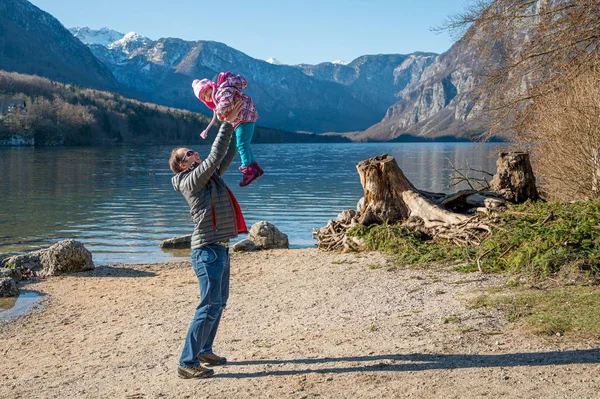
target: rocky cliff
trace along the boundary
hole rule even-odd
[[[437,54],[431,53],[414,53],[409,55],[392,54],[388,55],[368,55],[362,56],[347,64],[335,63],[323,63],[316,65],[299,65],[305,74],[320,80],[335,82],[348,87],[352,95],[361,102],[368,104],[377,112],[383,115],[390,106],[399,100],[400,93],[409,85],[417,83],[421,77],[424,69],[434,61]]]
[[[536,18],[524,20],[498,37],[495,33],[494,24],[484,29],[478,24],[471,26],[465,35],[446,52],[436,57],[434,61],[424,69],[419,79],[413,81],[399,92],[399,101],[390,107],[381,121],[365,131],[351,135],[354,140],[412,140],[445,138],[474,140],[480,138],[483,133],[487,135],[486,128],[492,115],[489,105],[494,89],[481,84],[491,72],[500,70],[507,64],[507,51],[519,51],[523,44],[532,37]],[[493,139],[504,139],[511,134],[510,129],[497,129]],[[534,12],[544,1],[530,2],[528,12]],[[525,87],[531,84],[525,81],[520,85]],[[505,47],[507,42],[512,43],[510,48]]]
[[[482,116],[474,107],[474,87],[484,71],[487,60],[481,60],[471,43],[459,41],[448,51],[436,57],[435,61],[426,67],[419,79],[408,84],[399,94],[400,100],[388,109],[382,121],[354,137],[361,140],[400,140],[405,136],[416,136],[416,138],[433,139],[446,136],[454,138],[475,138],[482,133]]]

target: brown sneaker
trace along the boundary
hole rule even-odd
[[[214,375],[214,370],[200,366],[184,367],[178,366],[178,377],[187,379],[192,378],[208,378]]]
[[[201,362],[206,363],[212,366],[223,365],[227,363],[227,359],[225,357],[221,357],[214,354],[208,354],[204,355],[198,355],[197,357]]]

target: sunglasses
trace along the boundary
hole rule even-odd
[[[193,156],[196,152],[192,150],[188,150],[185,154],[181,161],[182,162],[183,162],[187,159],[186,158]]]

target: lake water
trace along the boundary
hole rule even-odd
[[[153,146],[149,147],[31,148],[0,148],[0,254],[20,253],[48,246],[62,239],[78,239],[92,252],[95,265],[145,263],[157,263],[187,256],[186,252],[165,252],[158,247],[161,240],[190,233],[193,229],[187,204],[181,195],[173,190],[168,162],[172,147]],[[419,189],[441,192],[455,192],[457,187],[449,187],[450,179],[449,160],[456,166],[467,166],[495,173],[497,144],[449,143],[347,143],[341,144],[253,144],[255,155],[266,175],[246,188],[239,188],[239,156],[224,177],[241,204],[248,226],[262,220],[271,222],[288,235],[292,247],[313,247],[312,228],[321,227],[345,209],[354,209],[363,192],[355,166],[359,161],[386,153],[394,156],[407,177]],[[207,155],[209,146],[197,147],[201,157]]]
[[[6,322],[28,313],[37,305],[38,305],[43,294],[42,295],[36,291],[22,290],[21,288],[18,298],[14,297],[8,298],[0,298],[0,322]]]

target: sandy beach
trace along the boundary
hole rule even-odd
[[[560,338],[532,336],[509,324],[496,309],[468,309],[466,301],[484,290],[502,285],[508,277],[477,273],[465,274],[438,268],[394,268],[393,258],[379,253],[346,254],[322,252],[316,249],[294,249],[232,254],[231,294],[215,343],[215,352],[230,359],[228,365],[215,368],[215,377],[205,380],[183,380],[175,374],[183,341],[198,299],[197,281],[188,261],[146,265],[114,265],[79,274],[51,278],[22,287],[43,294],[40,306],[26,316],[2,325],[0,332],[0,352],[2,356],[0,398],[419,398],[599,398],[600,386],[600,342],[564,343]],[[443,322],[454,316],[459,323]]]

